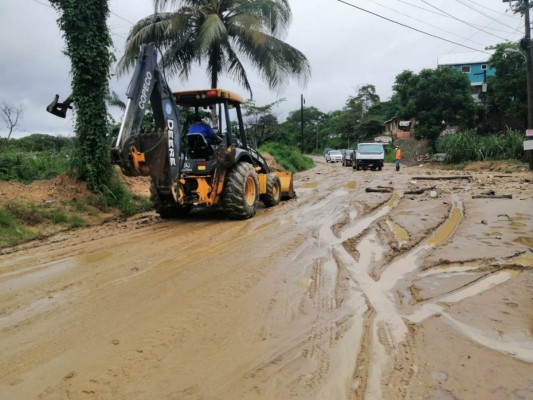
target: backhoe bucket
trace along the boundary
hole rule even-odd
[[[46,110],[54,115],[59,116],[57,117],[65,118],[68,109],[74,108],[70,105],[73,101],[70,95],[63,103],[59,103],[59,95],[56,94],[53,100],[46,108]]]
[[[293,174],[290,172],[272,172],[279,177],[281,184],[282,199],[291,199],[295,197],[296,197],[296,195],[294,191],[293,182]]]

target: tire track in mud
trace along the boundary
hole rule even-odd
[[[353,392],[354,398],[377,398],[382,396],[382,385],[387,381],[394,381],[404,386],[395,390],[403,394],[413,374],[412,359],[409,343],[409,329],[403,317],[399,312],[396,305],[397,298],[394,293],[395,285],[418,268],[420,258],[432,248],[449,238],[460,221],[461,209],[458,199],[454,199],[455,205],[447,219],[430,238],[385,265],[384,272],[378,282],[371,277],[372,265],[384,257],[384,244],[379,242],[378,237],[371,228],[374,223],[385,218],[400,200],[399,194],[393,194],[389,200],[370,214],[346,224],[336,234],[323,232],[325,241],[331,245],[342,263],[347,266],[352,278],[362,292],[368,305],[368,310],[363,319],[363,335],[361,339],[364,344],[356,358],[354,371],[361,371],[361,365],[365,365],[366,376],[354,373],[357,378]],[[355,251],[349,251],[345,242],[351,239],[353,248],[353,237],[358,238]],[[360,255],[354,260],[353,254]]]

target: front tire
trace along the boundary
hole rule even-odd
[[[234,219],[247,219],[254,216],[257,209],[259,197],[259,182],[254,168],[251,164],[244,162],[239,162],[231,170],[226,178],[226,182],[223,193],[222,201],[222,205],[229,218]]]
[[[274,174],[267,174],[266,179],[266,193],[260,196],[262,201],[266,207],[271,207],[275,206],[279,204],[281,200],[281,182],[278,176]]]
[[[151,181],[150,192],[150,199],[155,210],[159,215],[163,219],[171,219],[175,218],[177,219],[186,217],[189,213],[191,209],[191,205],[180,206],[174,203],[172,198],[170,196],[166,197],[161,196],[158,192],[154,183]]]

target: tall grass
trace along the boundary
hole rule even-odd
[[[453,163],[459,163],[469,161],[475,161],[498,160],[510,159],[525,160],[525,154],[523,150],[523,135],[517,131],[508,130],[507,132],[496,135],[481,136],[472,131],[465,131],[452,134],[439,138],[436,144],[437,151],[448,155],[448,162]]]
[[[92,204],[105,212],[110,208],[118,208],[121,212],[123,216],[129,216],[152,209],[152,203],[148,198],[132,194],[119,179],[115,171],[109,184],[105,186],[103,191],[96,196]]]
[[[65,148],[60,151],[24,152],[13,149],[9,149],[5,150],[0,153],[0,180],[17,180],[23,183],[30,183],[35,180],[50,179],[69,170],[69,164],[72,157],[72,148]]]
[[[300,171],[306,170],[314,167],[314,162],[311,158],[304,155],[300,152],[300,150],[294,147],[277,143],[267,143],[260,147],[258,151],[268,153],[274,157],[278,163],[282,165],[286,170],[294,173]]]

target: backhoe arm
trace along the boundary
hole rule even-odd
[[[150,175],[155,178],[167,180],[176,199],[179,186],[180,172],[181,139],[183,128],[182,120],[168,84],[157,66],[157,53],[154,44],[143,44],[137,57],[134,72],[126,94],[128,98],[126,110],[119,133],[114,142],[112,153],[114,163],[120,166],[123,173],[128,176],[143,175]],[[153,132],[141,132],[141,123],[147,109],[148,103],[151,104],[157,130]]]

